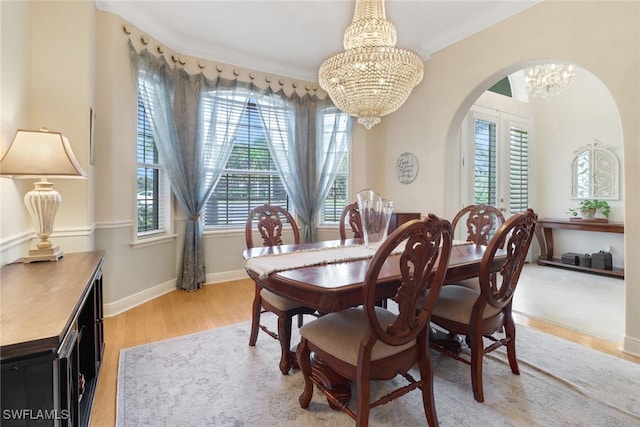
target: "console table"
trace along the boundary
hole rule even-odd
[[[88,426],[104,346],[102,289],[102,272],[103,252],[68,253],[56,262],[17,263],[3,266],[0,272],[1,283],[0,322],[1,404],[2,408],[0,425],[7,426]]]
[[[616,233],[624,233],[624,223],[616,222],[603,222],[595,220],[581,220],[559,219],[542,219],[538,221],[536,229],[536,236],[541,250],[541,254],[537,262],[540,265],[549,265],[581,271],[611,276],[615,277],[624,278],[624,270],[620,268],[613,268],[613,270],[605,270],[561,263],[560,258],[554,257],[553,234],[553,229],[563,229],[585,231],[590,231]]]

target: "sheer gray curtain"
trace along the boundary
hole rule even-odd
[[[235,80],[218,79],[214,81],[207,79],[203,74],[189,75],[184,70],[171,68],[163,57],[157,58],[144,49],[138,54],[130,44],[131,60],[135,70],[139,93],[149,114],[149,119],[160,162],[167,175],[173,192],[178,203],[188,216],[181,266],[178,274],[176,288],[190,291],[195,290],[205,284],[206,277],[201,213],[227,162],[233,146],[233,138],[245,109],[232,108],[236,103],[246,104],[249,93],[247,86]]]
[[[295,92],[288,97],[281,92],[265,91],[254,88],[258,107],[265,126],[269,148],[286,190],[300,220],[304,242],[316,241],[319,211],[332,186],[342,161],[348,150],[352,123],[351,117],[342,112],[328,99],[322,100],[308,94],[301,97]]]

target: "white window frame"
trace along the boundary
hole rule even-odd
[[[135,192],[133,230],[133,240],[130,245],[135,248],[143,247],[173,239],[176,237],[173,226],[174,222],[174,218],[173,201],[168,180],[161,164],[159,163],[138,162],[139,138],[138,128],[136,125],[136,170],[134,184]],[[138,201],[138,168],[154,169],[158,170],[158,203],[159,209],[158,228],[150,231],[139,231],[138,225],[139,217],[139,208],[145,204]],[[136,124],[138,121],[138,108],[136,108]]]

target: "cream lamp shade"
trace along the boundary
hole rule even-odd
[[[60,193],[53,188],[53,183],[47,181],[48,177],[59,178],[83,178],[87,176],[72,152],[68,139],[59,132],[51,132],[45,129],[38,131],[18,130],[9,148],[0,161],[0,176],[16,179],[25,178],[42,178],[34,184],[35,188],[25,195],[24,201],[36,227],[40,240],[37,245],[37,249],[29,251],[29,256],[22,259],[26,263],[37,261],[56,261],[64,255],[59,246],[55,246],[48,240],[53,231],[54,219],[62,200]]]

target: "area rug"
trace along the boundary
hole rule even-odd
[[[284,377],[278,369],[279,349],[278,342],[261,333],[255,347],[248,347],[250,324],[248,322],[121,350],[117,390],[117,427],[160,426],[352,426],[355,422],[344,413],[330,410],[322,394],[316,390],[308,410],[299,408],[298,397],[303,389],[303,377],[297,370]],[[484,363],[485,403],[477,403],[473,397],[468,366],[438,353],[432,352],[435,371],[435,401],[441,426],[640,426],[640,365],[604,354],[519,325],[517,347],[521,376],[511,374],[504,352],[499,350],[487,356]],[[420,426],[427,425],[419,392],[415,391],[371,411],[371,426]],[[388,382],[373,385],[373,393],[386,393]],[[295,331],[293,340],[299,339]]]

